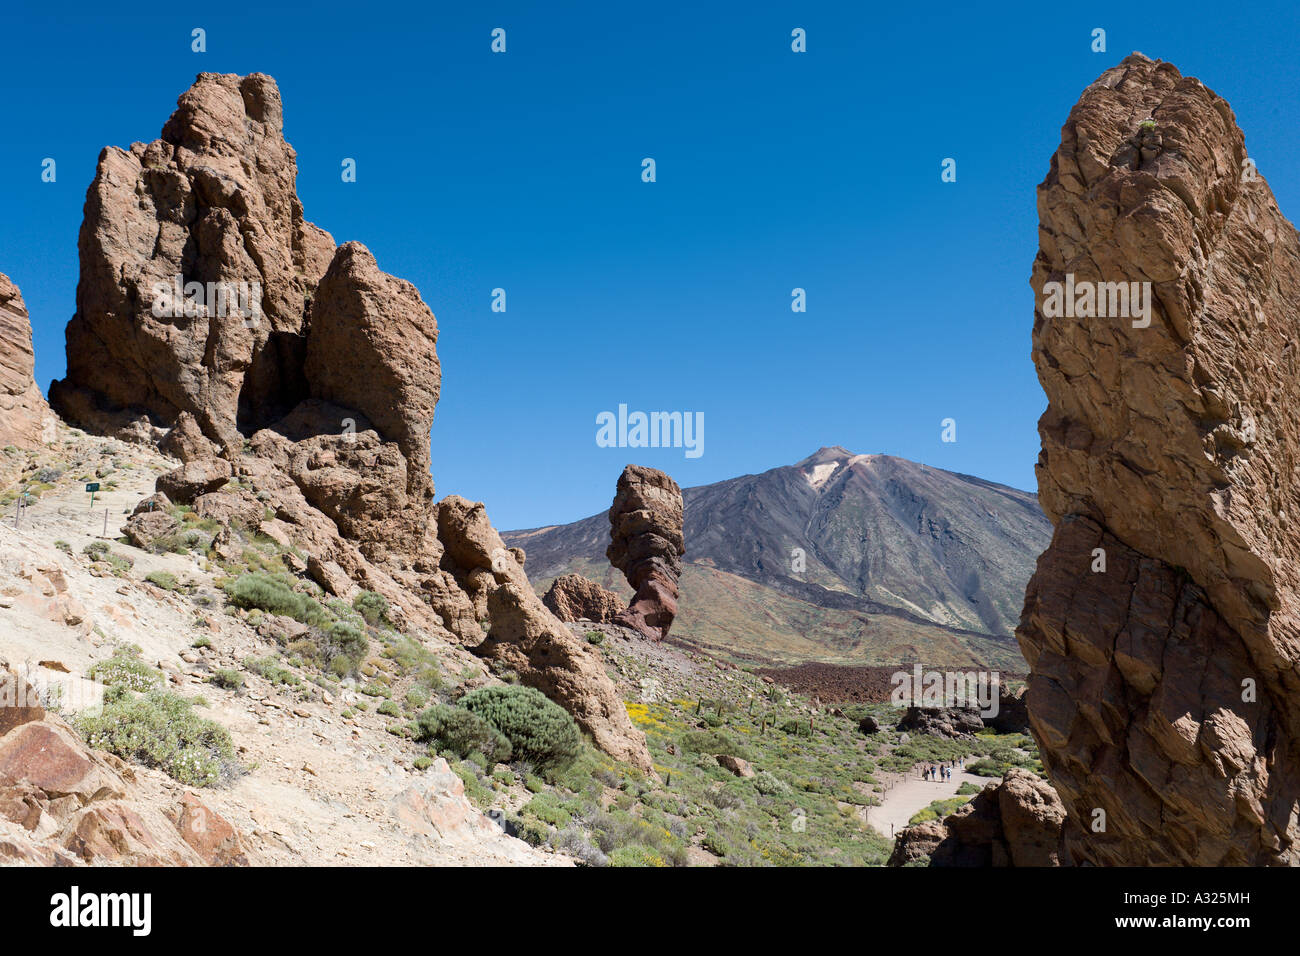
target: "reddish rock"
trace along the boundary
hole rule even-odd
[[[159,442],[159,450],[166,454],[179,459],[183,464],[215,456],[218,450],[214,443],[204,436],[198,422],[190,412],[184,411],[178,416],[174,425]]]
[[[13,729],[27,723],[42,720],[45,714],[37,693],[25,679],[6,670],[0,668],[0,740]]]
[[[412,284],[380,271],[371,253],[361,243],[349,242],[338,248],[312,299],[310,327],[304,371],[312,397],[361,412],[384,438],[395,442],[410,465],[408,479],[426,482],[433,493],[429,473],[429,434],[440,392],[440,365],[436,350],[437,328],[435,317]]]
[[[0,787],[24,784],[40,789],[51,799],[72,795],[84,805],[96,800],[123,796],[125,785],[120,776],[93,755],[73,732],[60,722],[42,720],[22,724],[0,738]]]
[[[122,527],[123,532],[130,543],[144,550],[152,550],[155,542],[161,538],[168,537],[180,531],[180,524],[166,511],[143,511],[132,515]]]
[[[11,445],[26,448],[33,448],[56,440],[55,419],[34,380],[34,357],[31,326],[25,304],[17,287],[7,276],[0,274],[0,446]]]
[[[680,489],[675,481],[661,471],[637,465],[628,465],[620,476],[614,501],[610,509],[611,541],[606,553],[613,566],[621,570],[636,593],[629,607],[616,617],[616,622],[654,639],[661,639],[667,635],[676,614],[681,561],[684,552],[683,521],[684,507]]]
[[[740,778],[750,778],[755,776],[755,772],[749,762],[741,758],[726,754],[716,755],[717,764]]]
[[[1300,863],[1300,755],[1300,539],[1293,526],[1300,513],[1300,367],[1300,240],[1251,162],[1231,109],[1219,96],[1171,66],[1134,54],[1090,85],[1069,115],[1047,177],[1039,188],[1040,246],[1031,277],[1036,299],[1032,355],[1050,405],[1040,421],[1039,498],[1056,531],[1029,586],[1017,638],[1031,668],[1027,709],[1044,764],[1070,815],[1069,850],[1075,861],[1107,865],[1270,865]],[[1149,320],[1108,307],[1104,316],[1057,313],[1047,282],[1093,283],[1152,283]]]
[[[916,706],[909,706],[895,729],[904,732],[930,734],[951,737],[971,737],[985,727],[977,709],[954,707],[948,708]]]
[[[626,609],[626,603],[617,595],[598,584],[578,574],[566,574],[555,579],[543,599],[543,603],[556,617],[565,622],[588,621],[599,623],[612,623],[617,615]]]
[[[229,822],[206,806],[198,796],[191,792],[186,792],[174,814],[176,826],[182,838],[208,866],[248,866],[249,860],[241,835]]]

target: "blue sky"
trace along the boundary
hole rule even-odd
[[[109,15],[89,4],[10,4],[5,11],[5,142],[0,154],[0,269],[19,283],[32,313],[40,387],[64,373],[63,327],[74,310],[80,211],[101,147],[152,140],[198,71],[271,73],[280,84],[307,217],[341,241],[364,241],[383,269],[414,282],[439,319],[443,390],[431,439],[437,492],[483,500],[500,529],[570,521],[607,508],[620,470],[629,460],[656,466],[691,486],[794,462],[823,445],[894,454],[1032,490],[1043,399],[1029,357],[1033,302],[1027,279],[1037,244],[1035,198],[1068,111],[1085,85],[1134,49],[1174,63],[1228,98],[1285,213],[1300,209],[1297,11],[1291,3],[1005,5],[995,12],[931,4],[880,11],[859,3],[634,4],[615,12],[603,4],[355,4],[262,2],[191,13],[180,5],[116,6]],[[619,407],[705,413],[705,452],[597,447],[596,415]],[[207,53],[190,52],[191,28],[207,30]],[[807,313],[790,312],[792,288],[807,289]],[[57,159],[57,183],[40,182],[43,158]],[[943,158],[957,159],[957,183],[940,182]],[[341,182],[342,158],[357,159],[357,183]],[[507,53],[489,51],[494,27],[507,30]],[[790,51],[793,28],[807,30],[808,53]],[[1090,51],[1092,28],[1107,30],[1107,53]],[[957,419],[957,442],[942,443],[940,421]],[[657,182],[641,182],[642,158],[656,159]],[[493,313],[491,291],[506,289],[507,312]]]

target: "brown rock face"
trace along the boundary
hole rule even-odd
[[[543,603],[558,619],[565,622],[588,621],[599,623],[612,623],[618,615],[626,609],[626,604],[618,595],[579,574],[566,574],[556,579],[543,597]]]
[[[19,289],[7,276],[0,274],[0,446],[32,447],[55,440],[55,422],[54,417],[34,381],[34,355],[29,317]]]
[[[440,390],[440,365],[436,350],[437,328],[435,317],[412,284],[381,272],[366,247],[353,241],[339,247],[314,296],[304,371],[313,397],[361,412],[380,433],[397,444],[403,455],[412,465],[412,477],[429,478],[429,435]]]
[[[675,481],[661,471],[637,465],[628,465],[620,476],[614,501],[610,509],[611,541],[606,553],[613,566],[621,570],[636,593],[630,606],[616,617],[616,623],[632,628],[653,639],[661,639],[667,635],[676,614],[681,557],[684,553],[683,521],[684,507],[680,489]]]
[[[1037,298],[1032,354],[1050,405],[1040,421],[1039,498],[1057,529],[1029,587],[1017,637],[1031,668],[1027,708],[1046,768],[1071,817],[1070,853],[1077,862],[1108,864],[1258,865],[1299,862],[1300,740],[1300,534],[1300,479],[1295,466],[1300,444],[1300,240],[1251,164],[1232,112],[1221,98],[1171,65],[1133,55],[1089,86],[1069,116],[1048,176],[1039,188],[1040,247],[1031,278]],[[1100,313],[1082,298],[1069,313],[1055,306],[1056,281],[1086,297],[1091,283],[1150,283],[1150,314],[1115,307],[1118,287],[1096,288]]]
[[[191,412],[204,434],[225,449],[239,446],[239,427],[267,423],[293,407],[293,392],[306,393],[299,380],[307,299],[334,254],[333,239],[306,221],[295,190],[296,156],[284,139],[280,94],[272,78],[261,74],[241,76],[203,73],[179,99],[177,108],[154,143],[104,149],[88,193],[79,243],[81,266],[76,313],[67,328],[68,376],[51,387],[52,402],[65,417],[82,425],[103,427],[107,414],[142,413],[170,425],[183,412]]]
[[[1011,769],[1000,783],[990,783],[978,794],[942,821],[931,821],[904,829],[897,834],[894,850],[887,865],[901,866],[927,859],[932,867],[1044,867],[1069,865],[1070,859],[1064,848],[1063,835],[1066,813],[1062,802],[1049,784],[1026,770]]]

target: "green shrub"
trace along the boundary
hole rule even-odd
[[[72,548],[70,544],[63,540],[56,540],[53,545],[59,550],[70,555],[72,552]]]
[[[279,660],[272,656],[260,658],[249,657],[244,660],[244,666],[249,670],[259,675],[270,682],[273,686],[286,685],[297,685],[301,682],[298,677],[282,665]]]
[[[91,747],[107,750],[123,758],[161,769],[180,782],[191,786],[207,786],[234,775],[238,770],[230,735],[220,724],[193,714],[190,701],[162,689],[153,689],[142,696],[124,695],[106,704],[98,716],[73,716],[72,721]]]
[[[166,591],[173,591],[180,586],[174,574],[166,571],[154,571],[147,575],[145,580]]]
[[[458,707],[441,704],[426,709],[416,719],[416,739],[431,742],[438,751],[450,751],[462,760],[477,752],[481,753],[496,763],[508,761],[512,754],[512,746],[508,738],[485,720],[473,713]]]
[[[522,808],[521,813],[527,815],[531,815],[549,825],[562,829],[570,824],[572,820],[572,816],[553,793],[540,793],[535,796]]]
[[[242,674],[235,670],[228,668],[223,668],[216,671],[211,681],[218,686],[230,690],[236,690],[241,689],[244,685],[244,678]]]
[[[761,794],[769,796],[781,796],[788,795],[793,792],[792,788],[779,778],[765,770],[757,773],[752,781],[756,790]]]
[[[206,635],[201,635],[192,642],[191,647],[197,649],[208,648],[212,646],[211,639]]]
[[[369,639],[361,629],[350,623],[338,620],[327,629],[321,642],[321,652],[330,669],[341,676],[353,673],[369,653]]]
[[[401,710],[397,704],[390,700],[386,700],[380,704],[376,711],[379,714],[394,717],[401,717]]]
[[[588,631],[585,636],[589,644],[598,646],[603,643],[605,635],[601,632],[592,630],[594,631]]]
[[[88,673],[89,678],[112,687],[120,687],[133,691],[145,691],[162,683],[162,674],[139,659],[139,648],[132,647],[116,651],[110,659],[93,664]]]
[[[362,616],[368,625],[377,626],[382,622],[386,622],[389,609],[389,603],[385,597],[373,591],[363,590],[353,599],[352,607]]]
[[[481,717],[498,730],[510,741],[515,758],[529,760],[541,768],[556,770],[566,767],[576,759],[582,748],[582,736],[570,715],[535,689],[521,686],[483,687],[466,695],[460,701],[460,706]]]
[[[293,590],[291,586],[280,578],[261,572],[249,572],[225,583],[223,587],[231,603],[238,607],[251,610],[255,609],[289,617],[312,626],[323,626],[328,623],[328,615],[318,602]]]
[[[608,865],[615,867],[663,867],[668,865],[662,855],[657,851],[648,847],[635,844],[614,849],[608,856]]]

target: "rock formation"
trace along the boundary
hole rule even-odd
[[[435,508],[428,439],[441,384],[436,319],[413,285],[382,272],[364,245],[342,244],[306,221],[295,191],[295,153],[284,140],[280,93],[270,77],[200,74],[154,143],[104,151],[87,197],[76,313],[67,328],[68,375],[51,389],[59,410],[76,423],[127,438],[153,440],[182,464],[156,481],[163,498],[227,525],[213,540],[214,556],[230,564],[240,557],[239,529],[281,535],[307,553],[287,556],[294,569],[345,600],[360,586],[387,597],[397,624],[471,647],[559,701],[607,752],[649,770],[649,756],[597,654],[579,643],[528,588],[519,549],[506,550],[479,506],[454,498]],[[133,541],[149,543],[172,532],[167,518],[145,512],[131,517],[127,530]]]
[[[1039,189],[1040,244],[1031,279],[1037,299],[1032,355],[1050,406],[1040,420],[1039,494],[1056,531],[1029,586],[1017,638],[1030,665],[1028,712],[1046,769],[1071,816],[1067,837],[1074,861],[1101,864],[1261,865],[1300,862],[1300,757],[1300,676],[1295,667],[1300,650],[1300,479],[1295,466],[1300,448],[1300,240],[1250,159],[1229,104],[1170,65],[1133,54],[1087,88],[1069,116],[1049,172]],[[1149,313],[1143,309],[1143,283],[1150,283]]]
[[[1004,734],[1030,732],[1026,688],[1021,688],[1015,692],[1010,692],[1005,688],[1000,688],[998,710],[994,716],[982,717],[983,725]]]
[[[907,708],[896,729],[902,732],[918,733],[952,737],[970,737],[984,728],[984,723],[977,709],[964,707],[938,707],[913,705]]]
[[[452,495],[439,504],[438,533],[446,549],[442,561],[469,596],[479,617],[490,621],[486,640],[474,651],[517,675],[521,683],[536,688],[564,707],[605,752],[649,772],[651,768],[643,734],[632,725],[623,703],[605,674],[602,654],[572,632],[546,610],[529,583],[518,556],[507,549],[488,520],[483,505]]]
[[[597,623],[612,623],[618,615],[626,609],[627,605],[618,595],[581,575],[571,573],[556,578],[543,598],[543,603],[562,622],[590,621]]]
[[[55,441],[55,419],[34,381],[34,359],[31,328],[27,311],[19,289],[7,276],[0,274],[0,446],[29,447]]]
[[[168,426],[184,411],[193,415],[204,434],[225,449],[239,446],[240,430],[268,423],[291,409],[303,391],[300,374],[307,303],[335,251],[332,237],[306,221],[295,190],[296,152],[284,141],[281,98],[274,80],[260,73],[244,77],[203,73],[179,99],[177,109],[153,143],[103,149],[87,198],[79,243],[81,266],[76,313],[67,328],[67,377],[51,387],[51,402],[71,422],[101,429],[143,416]]]
[[[622,572],[636,592],[630,607],[616,616],[616,623],[632,628],[653,639],[666,638],[677,610],[678,582],[681,572],[681,557],[684,553],[683,520],[684,509],[681,491],[676,482],[661,471],[637,465],[628,465],[618,479],[615,499],[609,511],[612,538],[605,555]]]
[[[988,784],[982,791],[943,820],[930,821],[903,829],[896,836],[894,850],[887,865],[900,866],[928,861],[929,865],[939,867],[1036,867],[1068,865],[1070,861],[1063,844],[1063,826],[1066,814],[1060,799],[1047,783],[1028,771],[1012,768],[1001,782]]]

